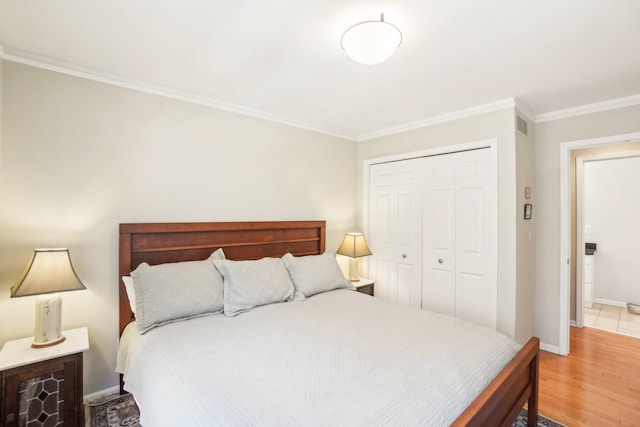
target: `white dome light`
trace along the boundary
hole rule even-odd
[[[384,14],[381,14],[379,21],[368,21],[356,24],[346,30],[341,39],[341,45],[345,52],[355,61],[367,65],[374,65],[382,62],[389,58],[396,50],[400,45],[402,41],[402,35],[399,29],[395,26],[384,21]]]

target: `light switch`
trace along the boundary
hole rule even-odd
[[[590,225],[586,225],[585,228],[585,234],[591,234],[592,232],[592,226]]]

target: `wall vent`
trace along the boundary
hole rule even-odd
[[[527,121],[518,115],[516,115],[517,119],[517,130],[523,134],[526,135],[528,135],[527,126]]]

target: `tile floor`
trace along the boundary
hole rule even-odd
[[[585,309],[584,322],[585,326],[609,331],[640,338],[640,315],[632,314],[625,308],[618,307],[594,303],[591,309]]]

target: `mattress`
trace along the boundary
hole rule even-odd
[[[124,374],[125,389],[133,394],[141,409],[141,424],[145,426],[232,426],[239,425],[294,426],[450,425],[521,348],[518,344],[496,331],[452,317],[424,310],[408,308],[350,290],[334,290],[299,301],[262,306],[232,318],[219,314],[168,324],[139,335],[134,324],[128,326],[121,339],[117,370]]]

